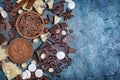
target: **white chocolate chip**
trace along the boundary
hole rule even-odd
[[[62,30],[61,34],[65,36],[67,33],[65,30]]]
[[[0,7],[0,14],[1,12],[3,9],[4,8]]]
[[[29,79],[31,76],[31,72],[28,70],[25,71],[25,72],[27,75],[26,79]]]
[[[55,71],[54,70],[53,68],[49,68],[49,70],[47,70],[51,73]]]
[[[75,7],[75,3],[76,2],[72,1],[68,3],[68,8],[70,9],[74,9]]]
[[[2,9],[1,14],[3,18],[7,18],[8,14],[4,9],[3,11]]]
[[[37,61],[33,60],[32,59],[31,64],[36,64],[36,62]]]
[[[22,63],[21,67],[22,65],[22,68],[26,68],[27,67],[27,63]]]
[[[58,51],[56,55],[59,60],[61,60],[65,58],[65,53],[62,51]]]
[[[33,43],[38,43],[39,39],[38,38],[34,38],[36,39],[33,39]]]
[[[46,58],[46,54],[44,53],[41,54],[41,59],[45,59]]]
[[[22,14],[23,12],[22,8],[21,10],[20,8],[18,11],[19,14]]]
[[[22,80],[23,79],[27,79],[27,75],[26,72],[23,72],[21,75]]]
[[[37,69],[35,72],[35,76],[38,77],[38,78],[43,76],[43,71],[41,69]]]
[[[35,64],[31,64],[28,66],[28,70],[32,72],[34,72],[36,69],[37,68]]]

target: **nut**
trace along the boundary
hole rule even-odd
[[[33,43],[38,43],[39,39],[38,38],[34,38],[36,39],[33,39]]]
[[[22,65],[22,68],[26,68],[27,67],[27,63],[22,63],[21,67]]]
[[[56,29],[55,31],[56,33],[60,33],[60,29]]]
[[[49,70],[47,70],[51,73],[55,71],[54,70],[53,68],[49,68]]]
[[[18,11],[19,14],[22,14],[23,12],[22,8],[21,10],[20,8]]]
[[[31,64],[36,64],[36,62],[37,61],[33,60],[32,59]]]
[[[46,58],[46,54],[44,53],[41,54],[41,59],[45,59]]]

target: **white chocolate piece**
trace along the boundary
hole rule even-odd
[[[38,38],[34,38],[36,39],[33,39],[33,43],[38,43],[39,39]]]
[[[56,16],[54,16],[54,24],[56,24],[62,19],[60,17]]]
[[[34,4],[33,5],[33,6],[38,13],[41,14],[44,12],[42,11],[46,8],[46,4],[42,1],[44,0],[36,0]]]
[[[26,68],[27,67],[27,63],[22,63],[21,67],[22,65],[22,68]]]
[[[43,71],[41,69],[37,69],[35,72],[35,76],[38,77],[38,78],[43,76]]]
[[[74,9],[75,7],[75,3],[76,2],[72,1],[68,3],[68,8],[70,9]]]
[[[50,1],[46,0],[45,1],[48,5],[49,9],[52,9],[53,8],[54,0],[48,0]]]
[[[65,58],[65,53],[62,51],[58,51],[56,55],[57,59],[61,60]]]
[[[36,62],[37,61],[33,60],[32,59],[31,64],[36,64]]]
[[[41,34],[41,36],[40,37],[43,42],[45,42],[50,34],[49,32],[47,33]]]
[[[62,30],[61,34],[65,36],[67,33],[65,30]]]
[[[18,11],[19,14],[22,14],[23,12],[22,8],[21,10],[20,8]]]
[[[46,54],[44,53],[41,54],[41,59],[45,59],[46,58]]]
[[[4,8],[0,7],[0,14],[1,12],[3,9]]]
[[[25,71],[25,72],[27,75],[26,79],[29,79],[31,76],[31,72],[28,70]]]
[[[55,71],[54,70],[53,68],[49,68],[49,70],[47,70],[51,73]]]
[[[7,44],[7,41],[6,41],[1,45],[0,46],[0,61],[4,60],[8,57],[7,50],[8,49],[2,49],[2,46]]]
[[[3,11],[2,9],[1,14],[3,18],[7,18],[8,14],[4,9]]]
[[[16,66],[17,65],[11,62],[4,62],[3,60],[2,65],[2,69],[6,76],[8,80],[11,80],[16,77],[16,76],[21,74],[21,70]],[[18,73],[18,71],[19,71],[19,72]]]
[[[28,66],[28,70],[32,72],[34,72],[36,69],[37,68],[35,64],[31,64]]]

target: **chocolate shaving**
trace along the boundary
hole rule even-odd
[[[26,8],[29,9],[32,7],[36,0],[29,0],[28,4],[27,4]]]

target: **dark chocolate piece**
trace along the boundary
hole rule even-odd
[[[53,5],[52,12],[57,15],[60,16],[61,16],[64,10],[64,3],[66,2],[62,1],[60,2],[59,2]]]
[[[62,41],[67,44],[71,41],[73,37],[71,36],[73,35],[69,34],[65,36]]]
[[[69,26],[68,25],[66,22],[63,22],[59,23],[61,28],[64,29],[65,29]]]

